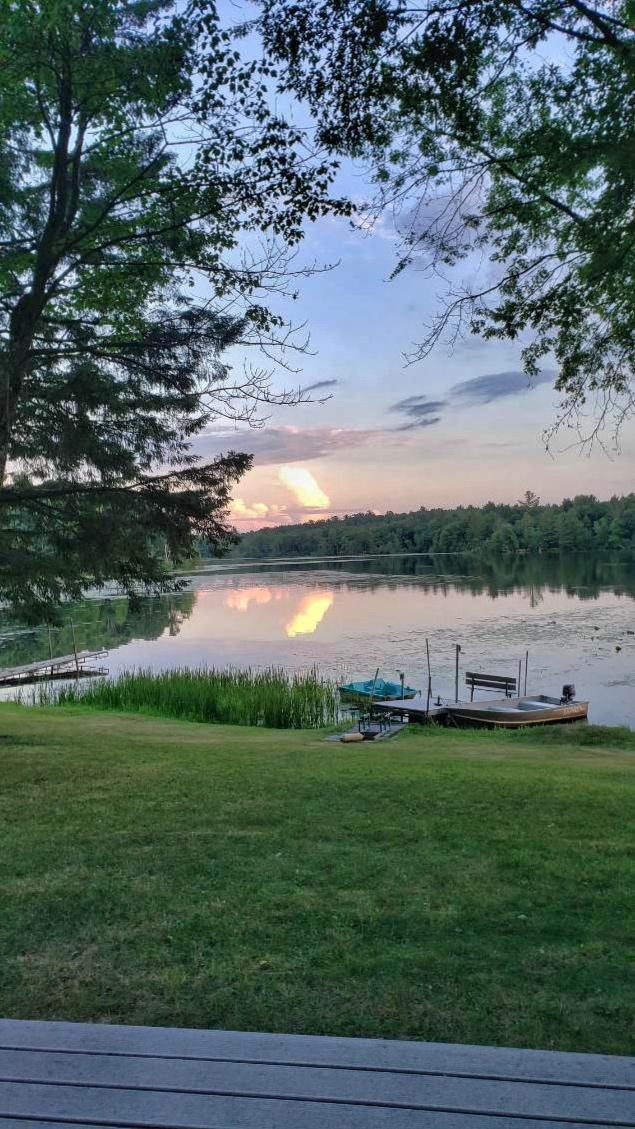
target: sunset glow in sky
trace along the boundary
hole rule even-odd
[[[254,468],[239,482],[231,513],[239,530],[370,510],[380,512],[496,501],[514,502],[529,488],[548,503],[585,492],[605,498],[635,490],[635,420],[623,425],[619,451],[614,451],[610,431],[603,435],[609,455],[598,444],[590,454],[581,450],[575,431],[562,429],[546,451],[544,435],[557,419],[559,396],[554,390],[556,362],[548,363],[530,387],[521,370],[521,349],[528,341],[499,342],[468,337],[439,345],[426,360],[412,365],[405,358],[423,338],[449,287],[494,281],[490,263],[463,263],[442,279],[430,273],[423,261],[390,279],[398,255],[399,237],[391,215],[372,222],[323,219],[308,225],[297,263],[338,264],[301,281],[298,300],[276,299],[276,312],[310,332],[310,352],[287,357],[298,372],[281,370],[274,380],[276,388],[306,389],[310,403],[273,409],[263,428],[249,431],[212,425],[196,444],[198,454],[209,458],[230,448],[254,454]],[[373,195],[365,170],[348,162],[342,170],[337,188],[361,203]],[[236,349],[230,357],[236,371],[263,358]],[[228,8],[232,22],[249,13],[249,4]],[[590,430],[593,404],[581,428]]]

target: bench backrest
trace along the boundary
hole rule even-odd
[[[515,677],[489,674],[483,674],[475,672],[466,672],[466,685],[470,687],[473,695],[475,688],[491,691],[503,691],[506,697],[512,696],[516,689],[517,681]]]

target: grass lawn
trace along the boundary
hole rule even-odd
[[[527,735],[436,730],[406,732],[394,741],[356,746],[324,743],[318,733],[212,726],[73,708],[30,709],[0,705],[0,897],[0,1012],[3,1016],[412,1038],[620,1053],[632,1052],[635,997],[628,945],[635,934],[633,842],[635,735],[604,734],[570,728]]]

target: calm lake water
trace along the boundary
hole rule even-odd
[[[406,556],[357,559],[237,564],[223,561],[188,577],[188,590],[175,597],[145,600],[141,610],[132,611],[123,599],[86,601],[72,612],[78,647],[108,649],[106,664],[112,674],[129,667],[163,668],[190,665],[281,666],[291,671],[317,665],[323,673],[345,680],[372,677],[378,665],[383,678],[394,679],[404,670],[408,684],[422,689],[426,683],[425,639],[429,639],[434,693],[454,694],[454,644],[461,644],[461,673],[472,669],[516,675],[519,661],[529,651],[528,691],[559,693],[563,682],[575,682],[579,696],[591,699],[590,720],[600,723],[635,725],[635,563],[587,558],[508,558],[486,561],[463,557]],[[0,640],[0,665],[5,666],[48,656],[48,636],[42,632],[17,633],[8,627]],[[68,623],[52,640],[55,654],[73,650]]]

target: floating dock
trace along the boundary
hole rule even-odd
[[[68,655],[58,656],[19,666],[0,669],[0,686],[13,686],[43,681],[96,676],[108,674],[108,670],[102,666],[98,667],[87,667],[86,664],[106,657],[107,651],[92,651],[84,650]]]
[[[444,721],[448,715],[448,707],[444,705],[438,706],[431,703],[428,709],[423,698],[411,699],[400,699],[376,701],[372,703],[373,710],[383,710],[392,714],[399,713],[403,716],[407,716],[411,721],[421,723],[429,721]]]

